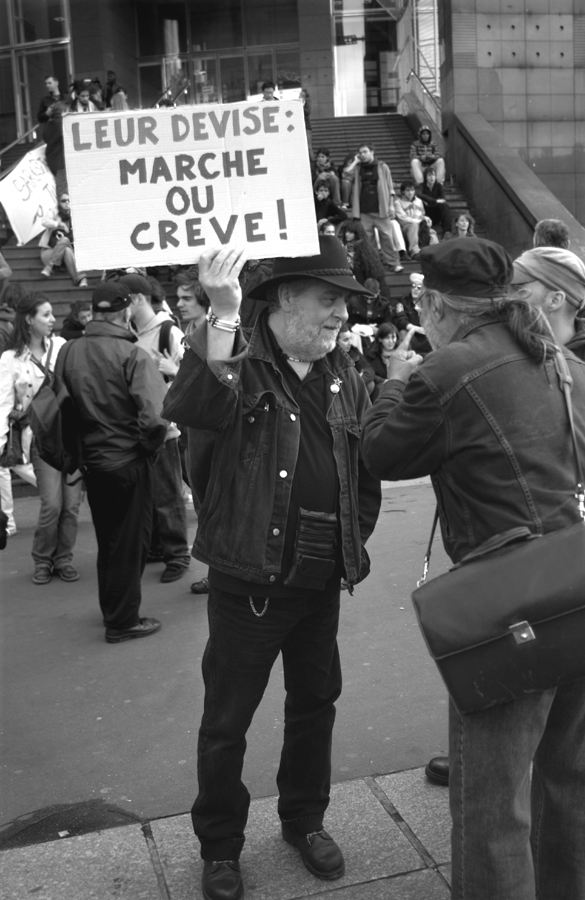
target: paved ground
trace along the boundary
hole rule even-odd
[[[2,671],[0,821],[2,885],[11,885],[7,897],[112,897],[196,897],[192,887],[200,881],[198,857],[186,815],[195,793],[195,741],[202,701],[200,661],[207,633],[205,601],[188,593],[189,581],[206,573],[194,560],[188,577],[172,585],[159,584],[160,566],[149,566],[144,579],[143,611],[163,619],[163,631],[151,638],[116,646],[104,643],[95,582],[95,542],[87,508],[83,512],[75,561],[83,578],[73,586],[56,580],[46,587],[31,585],[30,547],[39,500],[33,497],[17,501],[18,532],[1,558]],[[381,518],[369,546],[373,574],[353,595],[344,597],[340,642],[345,681],[335,731],[333,779],[336,784],[328,825],[343,846],[348,860],[348,875],[329,886],[315,880],[295,865],[294,852],[279,838],[273,795],[282,731],[282,673],[277,667],[250,733],[245,778],[255,799],[249,839],[243,859],[249,896],[274,899],[334,892],[341,898],[401,897],[431,900],[448,896],[443,866],[448,862],[448,821],[445,790],[426,785],[420,766],[446,748],[446,694],[421,639],[409,598],[420,569],[433,511],[432,490],[425,484],[394,486],[385,490]],[[437,575],[447,563],[437,542],[433,570]]]

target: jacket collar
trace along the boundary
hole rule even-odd
[[[137,336],[124,327],[110,322],[93,320],[88,323],[85,332],[86,337],[101,337],[118,338],[123,340],[127,340],[131,342],[137,342]]]

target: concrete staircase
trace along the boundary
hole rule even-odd
[[[376,157],[389,166],[396,191],[398,191],[401,182],[410,178],[410,145],[415,137],[409,127],[405,118],[397,113],[389,113],[362,116],[313,120],[313,148],[316,153],[319,147],[329,148],[335,166],[340,165],[348,153],[357,151],[360,142],[367,140],[374,144]],[[470,212],[476,221],[475,233],[480,237],[485,236],[485,231],[477,219],[466,198],[456,184],[454,173],[448,173],[444,187],[446,197],[453,214],[453,221],[463,212]],[[386,276],[386,280],[390,288],[391,300],[398,299],[408,292],[410,272],[421,272],[417,262],[405,261],[403,272]]]

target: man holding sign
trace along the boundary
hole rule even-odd
[[[198,748],[199,793],[191,813],[204,864],[203,893],[207,900],[236,900],[244,894],[238,860],[243,847],[250,797],[241,779],[247,732],[277,656],[282,652],[286,693],[284,740],[277,780],[283,839],[298,849],[305,867],[314,875],[327,881],[344,875],[342,851],[322,827],[330,791],[332,731],[341,682],[337,635],[342,577],[351,590],[370,570],[363,545],[373,530],[380,507],[380,486],[363,468],[358,456],[360,421],[369,402],[366,388],[346,354],[336,346],[337,335],[347,318],[346,303],[353,294],[366,292],[353,277],[338,239],[322,235],[318,257],[276,259],[272,277],[253,289],[251,297],[268,302],[250,334],[241,333],[238,314],[242,296],[238,278],[246,256],[232,246],[207,250],[200,258],[200,281],[211,303],[207,322],[187,339],[187,349],[165,402],[164,416],[182,425],[215,433],[215,444],[198,457],[192,446],[193,490],[203,499],[193,556],[209,565],[209,638],[202,665],[206,691]]]

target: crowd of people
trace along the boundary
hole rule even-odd
[[[190,590],[208,594],[209,637],[202,664],[205,698],[197,748],[199,788],[191,816],[203,860],[203,893],[207,900],[239,900],[244,892],[240,863],[251,797],[242,779],[247,732],[278,656],[282,654],[286,697],[283,745],[276,781],[282,836],[313,875],[328,882],[345,874],[343,851],[323,826],[330,795],[332,735],[342,676],[337,641],[341,589],[350,592],[369,575],[370,563],[365,546],[377,523],[382,481],[432,476],[445,550],[455,565],[503,532],[523,527],[535,537],[579,522],[566,410],[554,358],[563,351],[570,370],[579,453],[585,458],[585,264],[570,250],[567,226],[555,219],[537,223],[533,247],[514,261],[500,244],[474,237],[472,217],[459,215],[454,228],[442,188],[445,171],[429,130],[422,128],[412,156],[411,175],[396,197],[390,171],[366,142],[338,175],[324,147],[315,156],[315,198],[334,207],[336,220],[321,226],[317,257],[250,261],[241,247],[209,248],[196,265],[174,273],[181,329],[156,278],[145,270],[116,272],[93,289],[91,303],[74,303],[60,337],[54,335],[55,317],[46,294],[21,292],[9,297],[6,342],[0,360],[0,454],[17,431],[22,439],[19,465],[31,464],[42,501],[32,548],[34,584],[80,579],[73,562],[79,505],[84,484],[96,533],[98,596],[108,644],[154,635],[161,621],[141,614],[141,578],[148,559],[163,561],[162,583],[183,578],[192,555],[210,569]],[[576,681],[466,716],[449,702],[449,756],[429,761],[428,780],[449,785],[452,821],[452,897],[473,900],[585,897],[585,681]],[[74,409],[82,459],[81,479],[49,466],[26,418],[34,396],[52,378],[67,389]],[[410,275],[410,290],[398,301],[387,295],[385,275],[400,270],[400,253],[416,256],[423,272]],[[185,485],[189,485],[199,522],[192,552],[187,545]],[[57,223],[66,236],[67,206],[62,193]]]

